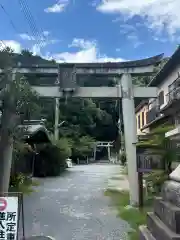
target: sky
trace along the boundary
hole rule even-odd
[[[0,0],[0,41],[1,49],[9,45],[15,52],[20,53],[22,49],[27,49],[33,52],[34,55],[40,55],[47,59],[54,59],[59,62],[102,62],[134,60],[150,57],[162,53],[166,56],[170,56],[176,49],[180,41],[180,16],[179,12],[180,6],[180,0],[58,0]]]

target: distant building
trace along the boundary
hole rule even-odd
[[[137,131],[137,135],[145,134],[143,133],[149,132],[156,127],[161,126],[168,123],[169,124],[174,125],[174,129],[166,133],[166,137],[170,137],[172,139],[180,140],[180,48],[179,46],[171,57],[163,67],[151,81],[148,85],[152,87],[157,87],[158,91],[158,97],[155,99],[149,99],[147,103],[147,101],[143,101],[138,105],[136,109]],[[143,112],[147,112],[145,116]]]
[[[151,81],[148,86],[153,87],[158,87],[158,97],[155,99],[149,99],[147,105],[143,105],[143,100],[140,104],[141,107],[138,106],[136,111],[137,121],[137,132],[150,131],[156,127],[167,123],[172,124],[176,126],[180,124],[180,105],[179,107],[180,99],[180,46],[178,48],[164,66]],[[140,113],[144,111],[145,107],[147,114],[144,121],[141,117],[138,117]],[[144,124],[142,123],[147,122]]]
[[[146,127],[147,122],[147,118],[148,106],[148,100],[145,100],[143,101],[137,106],[135,110],[136,118],[136,123],[137,135],[142,135],[148,133],[149,130],[148,129],[142,130],[141,130],[145,125]]]

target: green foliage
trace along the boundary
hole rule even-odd
[[[18,173],[22,172],[24,174],[30,174],[32,173],[32,169],[31,162],[32,154],[30,146],[25,144],[24,143],[19,141],[15,141],[14,143],[13,154],[13,158],[11,170],[11,174],[12,178],[15,174],[15,177]]]
[[[34,187],[35,187],[39,185],[39,183],[26,175],[25,175],[22,173],[18,173],[15,175],[10,177],[10,184],[9,191],[12,192],[21,192],[25,194],[29,194],[35,191]]]
[[[139,230],[138,230],[140,225],[146,225],[147,212],[148,212],[152,211],[153,205],[152,200],[146,199],[145,199],[144,203],[144,207],[145,208],[141,209],[134,207],[129,206],[129,193],[128,191],[124,191],[120,192],[120,191],[107,190],[105,193],[105,195],[110,197],[111,198],[112,206],[116,208],[118,212],[118,216],[119,218],[124,220],[129,223],[130,227],[131,227],[129,231],[128,232],[128,239],[133,240],[139,240]]]
[[[16,78],[15,79],[11,84],[10,92],[7,94],[11,94],[14,96],[14,100],[16,108],[16,112],[20,115],[22,119],[27,119],[25,120],[32,118],[36,113],[40,111],[40,107],[37,103],[39,99],[39,98],[38,94],[34,91],[32,89],[28,82],[19,74],[16,74]]]
[[[42,177],[54,176],[58,176],[65,170],[66,166],[66,157],[68,156],[67,152],[68,154],[67,146],[60,146],[49,144],[44,144],[42,148],[40,149],[39,154],[36,159],[35,170],[35,176]]]
[[[71,139],[65,138],[60,138],[56,144],[56,145],[58,148],[60,152],[61,158],[64,159],[65,159],[71,156],[72,154],[72,144],[73,144]]]
[[[160,126],[155,129],[149,134],[147,134],[148,138],[149,139],[137,143],[137,147],[142,148],[148,148],[152,150],[153,151],[158,151],[162,156],[165,163],[166,170],[169,174],[171,171],[171,165],[173,161],[176,161],[177,157],[176,151],[173,149],[167,148],[167,146],[170,146],[170,139],[165,137],[165,133],[173,129],[173,126],[167,125],[163,125],[165,126]]]
[[[36,184],[29,176],[30,176],[32,172],[31,157],[31,150],[30,146],[21,142],[17,141],[15,141],[13,151],[13,160],[11,169],[10,184],[10,191],[20,192],[27,193],[27,194],[32,192],[33,190],[33,186],[37,185]]]
[[[160,126],[155,129],[149,134],[147,134],[147,140],[142,141],[137,144],[137,148],[150,149],[151,149],[152,152],[156,152],[161,155],[165,165],[165,170],[160,172],[156,170],[156,171],[149,174],[146,178],[148,191],[151,193],[159,193],[161,189],[161,187],[165,180],[167,180],[169,175],[170,174],[172,170],[171,168],[172,162],[177,160],[177,154],[175,150],[167,147],[168,146],[170,146],[170,139],[165,137],[165,133],[173,129],[173,126],[167,125],[163,125],[165,126]]]
[[[145,177],[148,193],[150,195],[159,194],[161,191],[162,186],[165,181],[168,180],[168,174],[166,172],[162,171],[152,171],[152,172],[146,175]]]
[[[126,161],[127,161],[126,156],[125,150],[124,152],[123,150],[120,154],[120,160],[122,165],[125,165]]]
[[[88,136],[84,136],[80,137],[76,142],[74,142],[72,151],[73,155],[74,156],[79,157],[83,157],[83,158],[87,156],[89,156],[89,154],[91,154],[93,149],[95,140],[92,137]]]
[[[88,135],[100,141],[103,140],[114,140],[116,136],[116,125],[112,122],[112,117],[107,111],[100,108],[90,99],[68,99],[66,103],[64,100],[61,100],[60,107],[60,121],[67,121],[60,129],[60,136],[65,137],[70,137],[74,140],[78,139],[78,138],[83,136]]]

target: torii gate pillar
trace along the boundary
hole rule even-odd
[[[123,74],[121,79],[122,93],[122,106],[123,114],[124,130],[126,155],[127,159],[128,173],[129,182],[130,190],[130,199],[131,205],[136,205],[138,204],[137,199],[138,201],[138,176],[136,162],[136,145],[137,141],[136,126],[135,112],[134,97],[132,81],[131,75],[127,73],[128,74]]]

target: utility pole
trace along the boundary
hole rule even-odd
[[[55,118],[54,133],[54,137],[55,141],[58,141],[59,137],[59,111],[60,99],[59,98],[55,98]]]
[[[8,89],[6,93],[5,91],[5,96],[3,100],[2,109],[1,123],[0,138],[0,151],[1,155],[0,162],[1,169],[0,180],[0,193],[4,193],[8,192],[9,188],[9,184],[11,171],[12,160],[13,146],[13,136],[12,129],[14,125],[15,118],[14,118],[16,113],[15,112],[14,98],[13,94],[10,93],[10,82],[15,79],[15,73],[11,72],[12,71],[7,70],[6,74]]]

